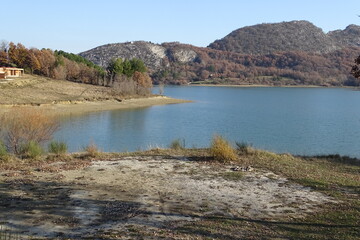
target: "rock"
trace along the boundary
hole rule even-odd
[[[254,170],[254,168],[250,166],[242,167],[236,166],[231,168],[229,168],[233,171],[237,171],[250,172]]]

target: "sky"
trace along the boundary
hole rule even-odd
[[[272,23],[296,20],[307,20],[322,28],[324,32],[345,28],[351,24],[360,25],[360,7],[359,0],[303,0],[299,1],[283,0],[130,0],[23,0],[10,1],[2,0],[0,5],[2,24],[0,35],[0,40],[17,43],[21,43],[27,47],[47,48],[75,53],[79,53],[104,44],[141,40],[159,43],[176,41],[201,47],[205,47],[217,39],[221,39],[231,32],[239,28],[264,23]]]

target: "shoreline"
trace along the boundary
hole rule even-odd
[[[356,89],[358,87],[344,86],[327,86],[307,85],[281,85],[277,86],[271,85],[253,84],[254,85],[248,84],[241,85],[223,84],[189,84],[189,86],[194,86],[213,87],[231,87],[248,88],[252,88],[250,87],[257,88],[352,88]]]
[[[48,111],[53,114],[58,115],[80,114],[92,112],[105,111],[124,109],[142,108],[147,107],[158,105],[176,104],[183,103],[189,103],[193,101],[188,100],[176,99],[164,96],[154,96],[150,97],[142,98],[137,98],[125,99],[121,101],[115,100],[93,101],[75,101],[73,102],[67,101],[59,103],[33,104],[0,104],[0,114],[6,113],[8,111],[13,107],[28,107]]]

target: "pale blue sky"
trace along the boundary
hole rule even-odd
[[[117,0],[25,0],[7,1],[3,0],[0,5],[1,13],[2,24],[0,35],[0,40],[12,41],[16,43],[21,42],[27,47],[59,49],[70,52],[77,53],[108,43],[142,40],[158,43],[176,41],[205,47],[215,40],[223,37],[232,31],[241,27],[262,23],[270,23],[295,20],[309,20],[326,32],[338,29],[343,29],[350,24],[360,25],[360,4],[359,0],[303,0],[299,1],[283,0],[163,0]]]

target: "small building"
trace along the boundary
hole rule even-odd
[[[5,79],[9,77],[21,77],[24,73],[24,69],[20,68],[8,67],[0,67],[0,79]]]
[[[0,72],[0,79],[5,79],[6,78],[5,71],[4,73],[1,69]]]

